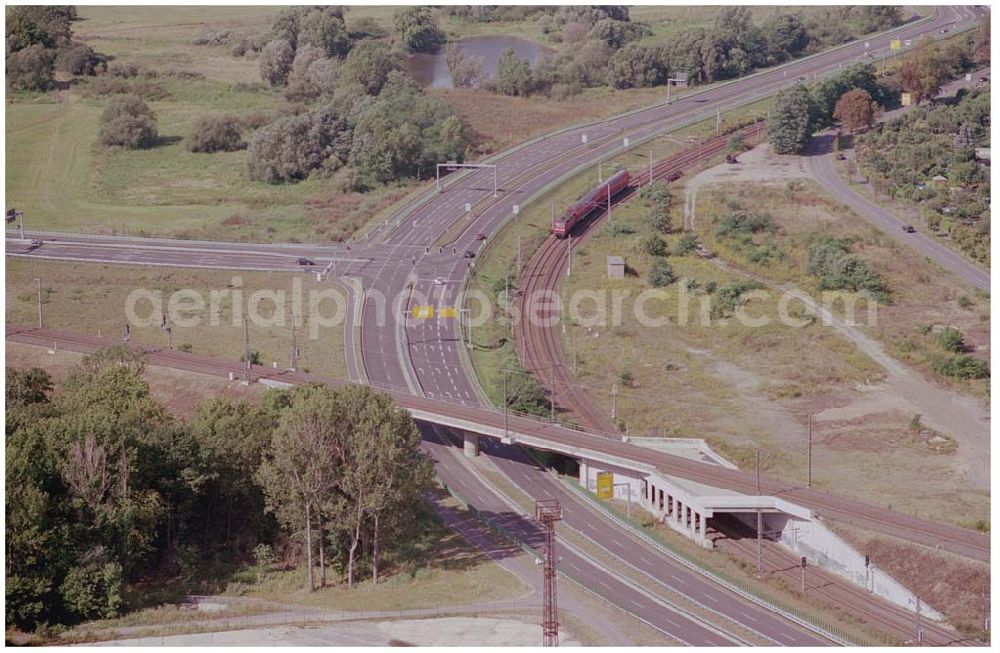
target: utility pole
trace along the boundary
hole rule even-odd
[[[865,583],[865,589],[870,592],[872,591],[869,586],[870,586],[871,568],[871,560],[869,554],[865,554],[865,572],[866,576]]]
[[[167,333],[168,339],[168,349],[172,350],[172,329],[168,321],[168,317],[164,315],[161,322],[161,329]]]
[[[519,233],[517,243],[517,271],[519,275],[522,268],[522,257],[521,240],[521,236]]]
[[[572,236],[567,233],[567,253],[568,251],[567,260],[567,276],[571,276],[572,266]]]
[[[577,337],[578,333],[577,328],[574,324],[573,327],[573,372],[576,376],[578,367],[577,365],[578,361],[577,348]]]
[[[542,619],[543,641],[543,646],[558,646],[558,612],[556,584],[557,575],[556,568],[557,559],[555,549],[555,522],[561,520],[561,508],[558,500],[550,499],[536,501],[536,520],[543,524],[545,536],[543,548],[543,615]]]
[[[37,298],[38,320],[38,327],[39,329],[43,328],[43,317],[42,296],[42,292],[41,288],[40,277],[36,277],[37,291]]]
[[[613,422],[616,418],[616,399],[618,392],[616,383],[613,383],[611,391],[612,402],[611,413],[611,418]]]
[[[918,646],[922,645],[922,639],[923,631],[922,633],[921,612],[921,601],[919,595],[916,598],[916,621],[915,625],[916,629],[916,643]]]
[[[550,367],[551,371],[550,376],[550,422],[555,423],[555,377],[554,373],[555,367],[555,363],[552,363]]]
[[[757,511],[757,572],[759,576],[763,576],[762,551],[762,531],[763,527],[762,520],[762,511],[758,506]],[[756,494],[759,498],[761,494],[760,489],[760,452],[757,448],[755,451],[756,471]]]
[[[603,163],[601,160],[599,163],[599,180],[598,178],[599,184],[603,182],[603,173],[602,175],[603,169]]]
[[[716,128],[716,135],[719,136],[721,129],[721,106],[717,107]]]
[[[503,385],[503,399],[504,421],[504,434],[505,438],[509,438],[508,404],[507,387],[507,372],[505,369],[502,373]]]
[[[248,322],[247,316],[244,314],[244,331],[245,339],[244,362],[244,381],[246,385],[249,385],[251,380],[251,362],[252,354],[250,346]]]
[[[123,332],[123,344],[127,344],[129,342],[131,334],[130,333],[130,327],[128,323],[126,323]]]
[[[554,204],[554,200],[550,201],[550,224],[554,229],[555,219]]]
[[[611,185],[609,180],[607,187],[607,211],[608,219],[612,218],[611,217]]]
[[[807,487],[811,488],[812,482],[812,416],[811,412],[808,416],[808,439],[807,462]]]
[[[296,320],[296,315],[293,311],[292,315],[291,326],[291,341],[290,364],[290,370],[297,370],[299,350],[297,343]]]
[[[653,180],[653,153],[652,148],[649,152],[648,169],[648,181],[647,185],[652,184]]]
[[[801,593],[805,595],[806,587],[806,577],[807,557],[803,555],[800,560],[801,574]]]

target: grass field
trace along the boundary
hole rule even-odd
[[[199,291],[209,305],[211,291],[231,289],[241,282],[245,302],[258,290],[285,290],[288,316],[283,325],[266,326],[249,323],[251,348],[259,353],[261,363],[269,366],[276,360],[280,367],[288,366],[291,342],[290,318],[293,275],[280,273],[211,271],[190,269],[78,264],[8,258],[6,276],[6,320],[8,324],[35,326],[37,322],[37,291],[35,279],[40,278],[42,283],[44,322],[46,327],[103,336],[112,344],[119,342],[126,322],[126,298],[136,288],[162,293],[162,306],[168,308],[170,295],[181,288]],[[194,353],[240,360],[244,346],[243,324],[233,320],[231,301],[220,301],[218,325],[210,324],[209,310],[203,311],[200,325],[188,327],[172,325],[174,348],[189,347]],[[308,323],[298,329],[297,339],[300,347],[299,368],[310,372],[346,378],[343,344],[343,323],[338,326],[318,329],[318,339],[308,338]],[[168,337],[157,325],[131,328],[131,341],[148,345],[166,346]],[[302,283],[303,307],[307,307],[309,290],[330,289],[329,281],[320,285],[312,275],[297,275]],[[260,315],[268,319],[273,316],[274,303],[263,300],[260,304]],[[151,306],[144,301],[136,305],[135,313],[144,319],[150,312]],[[334,307],[324,301],[323,315],[333,315]]]
[[[702,323],[696,318],[701,297],[709,301],[704,289],[712,284],[720,287],[742,277],[695,255],[667,257],[677,277],[694,282],[688,326],[681,324],[677,284],[668,288],[668,299],[648,312],[670,318],[667,327],[654,329],[637,324],[627,298],[621,327],[597,329],[570,326],[562,341],[570,361],[577,350],[579,381],[597,403],[610,411],[612,383],[618,383],[617,413],[632,434],[707,438],[717,449],[741,467],[752,466],[755,448],[761,449],[762,467],[772,476],[804,483],[807,455],[807,414],[821,415],[813,424],[813,484],[841,494],[879,500],[926,517],[966,524],[989,514],[989,492],[972,487],[956,467],[953,442],[935,446],[917,437],[907,426],[914,415],[876,389],[883,369],[818,320],[801,329],[779,321],[779,293],[748,301],[746,313],[771,319],[766,327],[747,326],[733,320]],[[808,186],[746,184],[718,186],[698,194],[698,236],[725,260],[776,282],[790,282],[813,293],[817,284],[804,273],[808,240],[818,233],[856,238],[853,249],[885,276],[893,292],[894,304],[880,308],[878,324],[868,330],[895,351],[900,340],[909,342],[900,357],[923,369],[935,350],[933,334],[921,335],[921,325],[955,324],[971,332],[989,312],[984,301],[970,296],[968,309],[958,305],[959,290],[935,274],[930,264],[901,254],[892,240],[873,232],[867,224]],[[649,286],[646,276],[652,260],[637,247],[642,235],[650,233],[643,201],[633,201],[619,209],[613,221],[634,233],[616,236],[605,227],[578,250],[573,276],[562,285],[563,301],[580,289],[629,291],[632,299]],[[714,237],[718,219],[728,198],[736,198],[755,210],[771,212],[777,228],[774,240],[785,258],[758,265]],[[620,280],[605,279],[604,258],[622,254],[636,275]],[[988,383],[965,382],[966,392],[985,393]],[[918,491],[927,478],[935,478],[934,492]],[[788,312],[799,318],[792,303]],[[676,244],[678,234],[666,239]]]
[[[492,297],[502,287],[509,274],[512,288],[517,286],[517,264],[519,243],[523,262],[527,263],[533,253],[549,234],[552,213],[559,214],[597,182],[597,170],[592,168],[577,174],[529,204],[524,205],[517,219],[509,222],[490,242],[489,247],[479,258],[469,287],[483,292]],[[473,355],[473,364],[484,390],[494,404],[502,403],[502,398],[497,370],[503,368],[514,354],[509,325],[503,318],[475,329],[473,335],[476,345]],[[644,171],[648,161],[648,153],[652,148],[654,160],[660,160],[691,146],[693,141],[715,134],[715,120],[709,120],[659,136],[652,141],[602,161],[604,173],[625,167],[634,173]],[[723,115],[723,126],[733,124],[762,112],[766,105],[762,102],[750,104]]]
[[[158,73],[152,82],[163,87],[169,96],[150,102],[157,117],[161,141],[150,150],[109,152],[96,147],[98,120],[107,99],[87,95],[87,80],[41,96],[10,95],[7,109],[6,190],[9,204],[25,211],[28,228],[138,233],[245,240],[336,240],[354,233],[416,187],[412,182],[363,194],[342,191],[345,173],[277,187],[248,181],[244,173],[245,152],[202,154],[188,152],[184,141],[198,117],[220,113],[273,115],[292,106],[278,92],[260,88],[256,56],[233,57],[226,46],[193,46],[192,38],[206,31],[227,29],[249,34],[266,33],[279,7],[141,7],[83,6],[73,27],[77,37],[116,61]],[[578,96],[558,101],[543,97],[515,98],[462,89],[430,91],[453,104],[479,136],[479,154],[497,151],[538,133],[652,104],[660,95],[660,89],[615,90],[590,88]],[[659,39],[676,30],[712,22],[715,8],[637,7],[634,18],[652,24]],[[522,21],[479,23],[441,16],[442,27],[451,38],[487,33],[541,39],[534,16]],[[348,7],[347,22],[369,17],[391,31],[393,7]]]

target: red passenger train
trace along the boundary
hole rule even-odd
[[[613,197],[628,185],[630,177],[628,171],[624,170],[617,173],[591,190],[573,205],[559,218],[552,224],[552,233],[558,238],[565,238],[575,225],[597,207],[607,205],[609,195]]]

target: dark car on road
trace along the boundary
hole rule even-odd
[[[303,257],[299,257],[297,260],[297,264],[301,266],[310,266],[314,265],[313,261],[307,258]]]
[[[915,233],[916,229],[911,225],[902,225],[902,230],[907,233]]]
[[[473,250],[466,250],[464,253],[464,258],[470,259],[475,258],[476,254]]]
[[[475,238],[476,241],[482,241],[486,240],[487,237],[485,233],[480,232],[479,234],[478,232]]]

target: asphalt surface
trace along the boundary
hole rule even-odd
[[[766,96],[803,78],[814,78],[871,55],[876,61],[894,38],[915,40],[921,34],[938,34],[943,27],[977,20],[977,11],[967,7],[941,7],[931,21],[898,29],[891,34],[857,43],[682,98],[670,103],[602,122],[568,130],[537,140],[495,158],[500,193],[493,198],[493,171],[478,171],[458,176],[428,201],[402,210],[367,242],[347,249],[306,247],[275,252],[267,246],[220,246],[185,243],[173,248],[150,243],[111,247],[93,240],[45,239],[42,245],[27,253],[28,245],[7,241],[8,254],[76,260],[151,265],[190,265],[236,269],[297,270],[296,255],[308,256],[321,269],[333,261],[336,274],[359,277],[367,290],[377,290],[388,301],[368,300],[362,315],[360,344],[367,376],[377,386],[478,408],[477,391],[462,362],[455,320],[409,320],[401,327],[395,318],[412,304],[455,305],[460,282],[476,260],[462,257],[464,251],[480,252],[475,233],[493,234],[511,214],[513,204],[523,204],[535,193],[574,170],[620,149],[624,136],[634,143],[681,124],[708,118],[743,101]],[[712,638],[719,636],[646,605],[635,605],[633,613],[650,617],[685,635],[676,637],[694,643],[725,643]],[[544,471],[520,464],[490,444],[486,450],[502,469],[534,492],[543,492]],[[748,606],[732,594],[718,599],[737,616],[740,623],[779,642],[790,625],[780,620],[761,626],[741,611]],[[569,499],[564,510],[564,519],[606,529],[608,525]],[[440,249],[435,244],[460,219],[468,222],[455,241]],[[454,483],[472,483],[462,476],[461,464],[439,465],[441,474],[454,474]],[[608,574],[588,563],[587,574]],[[689,589],[672,580],[673,589],[686,593]],[[560,435],[573,438],[582,436],[571,432]],[[433,283],[438,276],[446,283]]]
[[[906,247],[918,252],[970,285],[985,292],[990,291],[990,277],[989,272],[972,263],[959,253],[921,231],[909,234],[903,229],[908,223],[866,198],[851,187],[836,171],[831,147],[834,135],[824,135],[817,139],[816,151],[806,158],[808,168],[814,177],[841,202],[849,207],[860,216]]]

